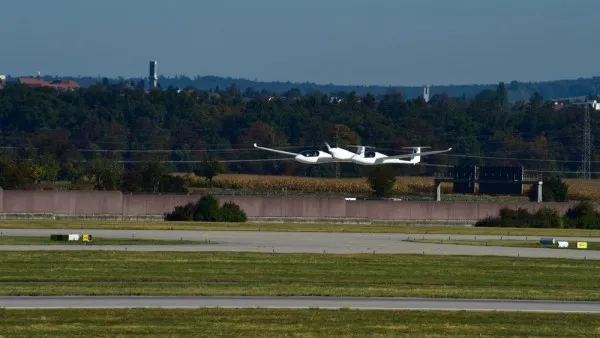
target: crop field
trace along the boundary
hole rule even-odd
[[[268,337],[299,336],[348,337],[409,336],[446,337],[482,336],[491,337],[519,336],[580,337],[588,337],[596,335],[600,326],[600,316],[592,314],[558,313],[534,313],[423,311],[333,310],[241,309],[63,309],[57,310],[0,310],[0,336],[34,336],[87,337],[157,336],[164,337],[179,336]]]
[[[258,296],[380,296],[474,298],[581,300],[600,300],[597,277],[600,273],[600,266],[596,261],[565,259],[468,256],[435,256],[391,254],[387,255],[355,254],[351,255],[206,252],[58,251],[5,251],[0,256],[0,295],[24,296],[111,295],[175,295]]]
[[[326,193],[353,194],[366,195],[370,194],[371,190],[365,178],[315,178],[307,177],[285,176],[248,175],[242,174],[225,174],[216,176],[213,180],[213,188],[266,192],[287,192]],[[408,195],[431,194],[434,189],[434,178],[418,176],[398,176],[394,189],[394,195]],[[600,199],[600,180],[566,179],[569,189],[569,199],[589,199],[596,200]],[[197,186],[207,187],[209,181],[204,178],[193,176],[186,176]],[[448,194],[452,193],[452,183],[442,183],[442,194]],[[524,193],[522,197],[526,197],[528,187],[524,186]]]
[[[285,191],[323,193],[361,194],[366,195],[370,194],[371,190],[365,178],[316,178],[310,177],[288,176],[249,175],[243,174],[224,174],[214,177],[212,183],[214,188],[241,190],[266,191]],[[416,194],[429,193],[433,191],[433,178],[429,177],[397,177],[397,180],[394,191],[397,194]],[[204,178],[191,175],[186,175],[195,185],[202,186],[207,186],[209,181]],[[443,184],[443,192],[451,192],[452,184]]]
[[[365,178],[323,178],[292,176],[270,175],[232,174],[222,174],[213,178],[212,187],[206,178],[196,176],[190,173],[174,173],[174,175],[185,177],[191,183],[191,189],[217,193],[228,191],[262,193],[293,193],[343,195],[358,195],[363,196],[371,194],[371,190]],[[397,196],[431,196],[434,191],[434,177],[420,176],[397,176],[393,194]],[[569,186],[568,197],[573,200],[600,200],[600,180],[570,179],[564,179]],[[93,188],[90,184],[77,185],[66,182],[40,184],[41,187],[81,190],[88,190]],[[441,189],[446,198],[473,199],[472,195],[460,195],[452,194],[452,183],[441,183]],[[527,200],[527,194],[528,186],[523,186],[523,196],[478,196],[479,199],[485,199],[494,200],[498,199]]]

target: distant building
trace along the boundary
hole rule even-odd
[[[24,85],[31,87],[43,87],[50,86],[50,83],[42,79],[38,78],[19,78],[18,81],[19,84]]]
[[[19,78],[18,81],[19,84],[24,85],[31,87],[51,87],[57,89],[58,91],[65,92],[72,91],[80,88],[80,85],[76,82],[72,80],[61,80],[57,81],[49,82],[38,77],[39,78]]]
[[[428,103],[430,99],[430,90],[429,86],[425,86],[423,90],[423,98],[426,103]]]
[[[6,81],[6,75],[4,75],[0,74],[0,89],[3,89],[5,85]]]
[[[150,61],[149,66],[149,89],[154,89],[158,87],[158,68],[157,61]]]
[[[565,106],[563,102],[554,102],[553,104],[553,108],[556,112],[557,111],[564,109]]]

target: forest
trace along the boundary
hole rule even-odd
[[[282,94],[291,90],[296,90],[303,94],[322,93],[337,96],[344,96],[353,91],[360,95],[372,94],[377,96],[386,94],[391,91],[401,92],[406,99],[414,99],[423,94],[423,86],[398,86],[364,85],[319,84],[308,82],[272,81],[262,81],[209,75],[192,77],[181,75],[172,77],[164,76],[159,76],[159,85],[163,88],[173,87],[184,88],[193,88],[206,91],[221,88],[228,88],[233,85],[244,89],[249,88],[254,91]],[[600,77],[583,78],[533,82],[526,82],[512,81],[506,85],[509,102],[527,101],[535,92],[548,99],[580,99],[589,96],[599,97],[600,93]],[[430,94],[445,94],[452,97],[463,97],[472,98],[484,90],[494,90],[498,84],[432,85],[430,89]],[[73,80],[86,87],[105,80],[100,77],[79,76],[73,77],[41,76],[48,81],[61,79]],[[121,78],[106,79],[110,84],[127,83],[148,85],[148,80],[140,77],[130,78]],[[9,79],[17,80],[9,76]]]
[[[509,102],[507,85],[500,83],[493,89],[484,89],[472,98],[436,94],[427,102],[421,97],[407,99],[402,92],[391,90],[384,94],[348,92],[339,97],[317,91],[305,95],[297,88],[279,94],[231,85],[227,88],[205,90],[171,87],[148,91],[129,82],[111,83],[105,80],[72,92],[58,92],[51,88],[31,88],[10,82],[0,92],[0,186],[18,185],[25,180],[44,181],[75,180],[94,172],[98,186],[106,188],[109,180],[102,172],[114,171],[135,176],[139,184],[149,184],[142,174],[130,174],[144,166],[148,172],[191,172],[203,165],[219,162],[230,173],[336,177],[336,165],[309,166],[294,162],[284,156],[253,149],[253,143],[295,151],[310,149],[324,149],[324,141],[349,148],[353,145],[369,145],[386,154],[400,154],[406,146],[429,146],[435,149],[453,147],[452,152],[424,158],[425,165],[393,167],[399,175],[430,175],[448,170],[451,166],[465,164],[522,165],[531,173],[558,173],[566,177],[576,177],[581,167],[584,115],[582,106],[569,105],[557,110],[551,102],[535,92],[527,101]],[[340,164],[339,177],[364,177],[367,169],[351,164]],[[592,171],[596,171],[599,154],[596,150],[599,141],[594,137],[592,147]],[[591,134],[596,135],[600,128],[592,110]]]

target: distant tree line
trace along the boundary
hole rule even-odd
[[[225,170],[240,173],[299,175],[319,177],[334,177],[336,164],[311,166],[298,163],[252,148],[253,143],[295,151],[313,148],[323,149],[325,141],[347,147],[359,144],[377,146],[380,153],[397,154],[406,146],[454,147],[451,153],[423,158],[429,166],[393,166],[395,174],[426,175],[447,170],[446,166],[472,164],[523,165],[529,170],[576,172],[580,169],[583,120],[583,108],[574,105],[558,111],[538,93],[533,95],[525,102],[509,103],[507,85],[501,84],[494,89],[484,90],[471,99],[438,94],[426,102],[420,97],[409,100],[397,91],[381,95],[350,93],[335,97],[321,92],[302,94],[295,89],[277,96],[233,85],[219,90],[203,91],[191,88],[163,88],[147,92],[134,84],[103,81],[74,92],[60,93],[50,88],[30,88],[9,82],[0,93],[0,186],[17,186],[33,182],[63,180],[76,181],[84,177],[93,177],[99,190],[117,187],[131,191],[157,191],[176,184],[161,178],[170,172],[199,172],[206,177]],[[369,169],[351,164],[340,164],[341,177],[366,176]],[[594,138],[592,161],[600,160],[597,150],[600,139]],[[600,131],[597,119],[592,119],[592,136]],[[220,168],[205,167],[209,163],[220,163]],[[270,161],[255,162],[258,158]]]
[[[248,92],[258,92],[274,94],[282,94],[292,91],[296,91],[303,95],[315,93],[320,93],[338,96],[345,96],[353,91],[360,95],[372,94],[378,96],[382,96],[391,92],[398,92],[408,99],[413,99],[423,95],[423,86],[417,86],[348,85],[318,84],[307,82],[300,83],[287,81],[256,81],[240,78],[212,76],[197,76],[193,77],[183,76],[167,77],[159,76],[159,85],[163,88],[173,87],[182,88],[193,88],[207,91],[228,88],[234,85]],[[600,77],[592,77],[567,80],[561,80],[534,82],[523,82],[513,81],[506,84],[507,94],[511,102],[527,101],[535,92],[548,99],[568,98],[597,97],[600,93]],[[431,87],[431,94],[445,94],[452,97],[465,97],[472,98],[484,90],[495,90],[497,84],[469,84],[467,85],[443,85]],[[148,85],[146,78],[120,78],[109,79],[97,77],[61,77],[61,79],[69,79],[77,81],[80,85],[90,86],[103,81],[113,84],[126,83],[142,88]],[[42,78],[50,81],[60,79],[57,77],[46,76]]]

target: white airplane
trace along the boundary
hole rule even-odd
[[[265,147],[261,147],[254,143],[254,147],[260,149],[272,152],[288,155],[294,156],[295,161],[306,164],[319,164],[339,162],[353,162],[350,160],[342,160],[334,158],[331,154],[323,151],[317,150],[308,150],[302,151],[298,153],[289,152]]]
[[[361,165],[399,164],[416,164],[420,162],[422,156],[448,152],[453,148],[442,150],[426,152],[421,152],[421,149],[431,147],[409,147],[403,149],[412,149],[413,153],[389,156],[378,152],[365,150],[372,147],[365,146],[358,146],[356,153],[351,152],[345,149],[337,147],[331,147],[326,141],[326,145],[330,153],[318,150],[308,150],[296,153],[258,146],[255,142],[254,147],[260,149],[272,152],[294,156],[295,161],[306,164],[319,164],[340,162],[345,163],[353,163]],[[401,160],[401,158],[412,158],[409,160]]]
[[[448,152],[452,150],[452,148],[447,148],[449,149],[425,152],[421,152],[421,149],[429,148],[431,147],[405,147],[402,149],[412,149],[412,152],[407,154],[395,155],[390,156],[371,150],[367,150],[367,148],[374,148],[367,146],[355,146],[358,148],[355,154],[345,149],[337,147],[333,148],[327,143],[325,143],[329,151],[335,159],[346,161],[349,160],[355,164],[364,165],[396,164],[412,164],[414,165],[421,162],[421,156],[425,156],[430,155]],[[402,160],[402,158],[410,158],[410,160]]]

